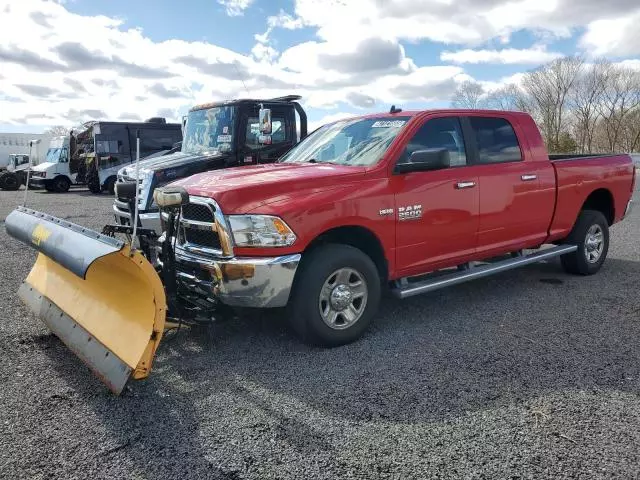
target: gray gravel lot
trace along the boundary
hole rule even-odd
[[[15,292],[35,259],[35,253],[7,236],[1,222],[22,197],[21,192],[0,192],[0,471],[3,478],[222,478],[226,479],[307,478],[488,478],[640,478],[640,206],[628,219],[612,228],[612,244],[607,262],[599,274],[585,279],[564,274],[556,260],[404,301],[387,299],[373,328],[357,343],[330,351],[303,346],[278,318],[252,318],[218,325],[208,330],[185,330],[162,344],[151,378],[133,384],[123,397],[115,397],[18,301]],[[32,193],[30,206],[96,229],[110,220],[111,198],[73,189],[69,194]]]

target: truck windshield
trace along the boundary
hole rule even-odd
[[[234,123],[236,112],[236,107],[230,106],[224,106],[192,111],[188,114],[182,146],[182,152],[187,153],[205,153],[219,151],[219,152],[232,150],[234,135]]]
[[[66,146],[59,148],[49,148],[47,152],[45,161],[52,163],[58,163],[58,162],[62,163],[68,161],[68,155]]]
[[[381,117],[340,121],[323,126],[305,139],[281,158],[281,162],[299,163],[310,162],[338,164],[342,165],[365,166],[372,165],[378,162],[382,157],[391,143],[410,118],[410,117]]]

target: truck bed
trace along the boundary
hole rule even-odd
[[[622,218],[631,194],[634,165],[629,154],[585,155],[549,155],[555,173],[557,189],[556,194],[556,208],[549,232],[551,241],[565,237],[571,229],[584,202],[592,195],[597,196],[602,201],[608,201],[614,206],[608,219],[611,225]]]
[[[616,157],[622,154],[617,154],[613,153],[611,154],[548,154],[549,158],[551,162],[564,161],[579,160],[591,158],[601,158]]]

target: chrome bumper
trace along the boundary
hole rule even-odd
[[[287,304],[297,268],[301,258],[301,254],[296,254],[277,257],[236,258],[220,259],[207,259],[176,249],[176,267],[178,283],[192,293],[218,300],[227,306],[266,308],[283,307]]]
[[[162,234],[162,230],[159,212],[148,212],[150,213],[139,212],[139,216],[142,227],[155,230],[158,236]],[[120,208],[117,203],[113,203],[113,211],[117,224],[124,225],[124,224],[129,225],[131,220],[131,216],[129,212]]]

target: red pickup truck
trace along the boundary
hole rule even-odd
[[[530,116],[519,112],[464,110],[399,111],[392,108],[392,112],[337,121],[319,128],[274,164],[241,167],[195,175],[171,184],[189,192],[189,203],[182,205],[176,237],[175,258],[180,295],[198,310],[218,302],[235,307],[286,307],[292,325],[305,341],[332,347],[353,341],[364,332],[376,313],[383,287],[402,298],[489,275],[552,257],[560,257],[565,271],[585,275],[596,273],[605,261],[609,245],[609,228],[629,212],[636,174],[630,155],[549,156],[538,129]]]

